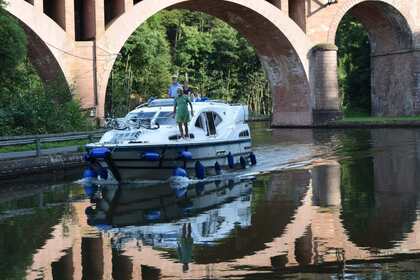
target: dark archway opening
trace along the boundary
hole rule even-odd
[[[107,89],[106,108],[106,115],[122,116],[139,104],[151,97],[167,97],[167,88],[171,80],[171,75],[176,74],[181,82],[188,80],[190,85],[197,96],[204,96],[214,99],[222,99],[232,102],[241,102],[249,105],[251,111],[256,115],[270,115],[272,111],[271,93],[267,78],[255,50],[243,36],[225,22],[205,13],[188,11],[181,9],[161,11],[148,20],[135,31],[125,44],[114,66]]]
[[[354,111],[381,117],[411,116],[415,114],[415,102],[413,92],[413,86],[414,82],[412,64],[413,57],[412,50],[413,45],[412,32],[406,18],[394,7],[382,1],[364,1],[351,8],[343,18],[336,34],[336,43],[339,48],[339,55],[341,86],[344,107],[348,113]]]
[[[371,115],[371,63],[370,59],[371,48],[367,31],[361,23],[357,19],[350,15],[346,15],[341,22],[338,29],[336,39],[336,44],[338,48],[338,73],[341,104],[344,112],[346,116],[367,115]]]

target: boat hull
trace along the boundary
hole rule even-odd
[[[241,139],[232,141],[221,141],[210,143],[188,143],[187,141],[173,145],[132,145],[108,147],[106,145],[102,146],[108,148],[111,152],[111,156],[108,162],[103,159],[99,159],[99,162],[102,166],[119,173],[118,176],[123,181],[136,179],[147,180],[164,180],[172,176],[176,168],[181,168],[185,169],[190,177],[196,177],[196,166],[197,162],[204,166],[207,175],[216,174],[215,168],[216,162],[223,168],[229,167],[229,162],[228,158],[231,157],[235,165],[239,165],[241,157],[248,160],[252,151],[251,146],[251,139]],[[181,155],[186,151],[191,156],[187,159]],[[146,155],[159,155],[159,158],[151,158]],[[109,163],[113,164],[114,168],[110,168]],[[87,147],[89,150],[95,147]]]

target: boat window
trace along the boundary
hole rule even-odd
[[[149,120],[149,121],[153,118],[156,113],[157,112],[132,112],[134,113],[129,113],[126,117],[127,120],[137,121],[140,120]]]
[[[179,135],[171,135],[173,136],[169,136],[168,139],[171,140],[176,140],[181,139],[181,136]],[[194,134],[190,133],[190,137],[188,138],[193,139],[195,138]]]
[[[197,119],[195,125],[195,127],[200,128],[204,130],[205,129],[204,126],[203,118],[203,114],[200,114]]]
[[[243,130],[245,131],[240,132],[239,137],[249,137],[249,131],[247,130]]]
[[[207,120],[207,135],[215,135],[216,133],[216,128],[214,114],[213,112],[206,112]]]
[[[126,120],[129,122],[140,124],[141,126],[150,127],[151,123],[151,121],[155,115],[157,113],[155,112],[144,112],[140,111],[142,112],[136,112],[130,113],[126,116]]]
[[[216,113],[213,113],[214,122],[216,127],[222,122],[222,118]]]
[[[176,125],[176,121],[174,117],[173,116],[173,112],[169,112],[171,111],[167,112],[160,112],[158,116],[157,117],[155,122],[159,124],[160,125]]]

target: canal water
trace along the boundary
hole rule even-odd
[[[0,183],[0,279],[252,279],[420,279],[420,130],[410,129],[334,130],[272,130],[260,123],[253,126],[254,149],[258,159],[258,165],[201,181],[178,179],[158,183],[144,182],[132,182],[118,186],[109,184],[98,186],[80,181],[81,170],[39,177],[35,176]]]

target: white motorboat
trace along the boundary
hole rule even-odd
[[[200,99],[193,101],[193,112],[189,126],[189,136],[186,140],[181,138],[173,113],[174,99],[156,99],[139,106],[122,119],[112,120],[112,130],[105,133],[99,142],[86,145],[87,152],[86,159],[91,165],[85,172],[85,177],[92,177],[99,176],[106,179],[110,173],[118,182],[132,179],[155,180],[163,180],[173,175],[195,177],[201,179],[207,174],[218,173],[224,168],[244,167],[248,164],[256,164],[255,156],[252,152],[250,130],[247,123],[248,117],[248,106],[224,103],[223,101]]]

